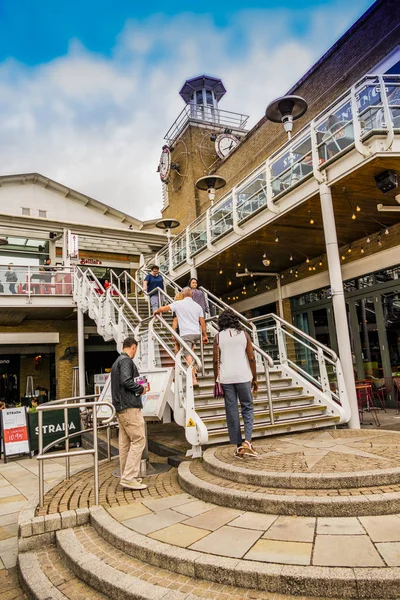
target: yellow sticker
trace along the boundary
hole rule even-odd
[[[195,423],[193,419],[191,418],[190,418],[187,423],[187,427],[195,427]]]

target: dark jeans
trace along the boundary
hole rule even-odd
[[[253,401],[251,389],[251,381],[246,383],[228,384],[221,384],[224,391],[224,399],[229,437],[231,444],[241,445],[242,441],[238,404],[238,398],[241,406],[241,411],[244,423],[245,440],[251,441],[252,435],[254,416]]]

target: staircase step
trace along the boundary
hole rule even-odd
[[[207,551],[201,551],[160,541],[136,532],[113,519],[103,508],[92,510],[91,521],[92,527],[85,531],[89,542],[82,542],[82,533],[77,533],[78,542],[97,557],[96,571],[105,564],[104,573],[110,565],[121,574],[120,583],[126,572],[138,579],[143,578],[160,586],[166,586],[174,594],[178,591],[189,593],[185,600],[196,600],[200,598],[207,600],[278,600],[291,600],[300,595],[302,600],[327,600],[327,596],[342,599],[371,598],[387,599],[397,597],[400,580],[400,569],[383,566],[376,568],[322,567],[304,563],[284,564],[263,562],[247,555],[232,558],[231,548],[227,550],[225,555],[218,549],[214,550],[211,539]],[[72,560],[76,560],[74,553],[74,541],[69,539],[69,553]],[[256,544],[264,531],[253,531],[253,539]],[[244,534],[244,529],[233,528],[232,539],[235,548],[235,532]],[[163,600],[175,600],[176,596],[166,595]],[[85,565],[86,577],[90,577],[89,568]],[[232,511],[231,520],[238,516]],[[175,587],[175,580],[183,586]],[[179,575],[174,581],[173,574]],[[205,536],[211,532],[204,530]],[[139,559],[149,564],[139,563]],[[138,563],[142,565],[138,573]],[[93,528],[98,535],[94,537]]]
[[[307,406],[314,398],[313,396],[300,394],[291,396],[292,395],[273,397],[272,400],[274,407],[294,406],[302,407],[300,406]],[[195,408],[197,413],[201,414],[207,412],[214,414],[218,414],[218,412],[225,414],[225,404],[218,399],[212,398],[212,401],[204,404],[200,404],[197,402],[205,400],[195,397]],[[254,399],[253,404],[255,409],[264,407],[268,407],[268,397],[258,394],[256,399]],[[240,408],[240,403],[238,403],[238,404]]]
[[[327,408],[326,406],[313,404],[282,408],[277,408],[274,412],[275,424],[282,420],[291,420],[318,416],[324,414]],[[220,415],[203,416],[202,419],[206,426],[210,436],[215,430],[219,430],[226,427],[226,414]],[[267,410],[254,410],[254,426],[269,425],[271,424],[268,408]],[[243,427],[243,420],[241,416],[240,420]]]
[[[253,438],[264,437],[266,436],[299,431],[311,430],[335,426],[339,422],[340,418],[336,416],[326,415],[295,419],[284,421],[280,421],[272,425],[268,423],[264,424],[255,424],[253,430]],[[229,440],[227,428],[222,428],[219,430],[210,431],[209,434],[208,444],[224,443]]]
[[[315,517],[331,517],[372,516],[390,514],[395,514],[400,509],[400,492],[385,493],[378,487],[372,485],[370,489],[362,488],[352,488],[352,494],[342,495],[338,489],[322,489],[317,492],[313,489],[308,494],[306,489],[263,487],[256,485],[239,483],[210,473],[201,462],[197,461],[181,463],[178,469],[179,475],[179,483],[185,491],[204,501],[235,509],[267,514],[291,515]],[[238,464],[246,464],[242,461],[255,463],[256,459],[247,458],[238,460]]]
[[[73,598],[81,600],[105,600],[109,597],[100,592],[97,592],[83,581],[76,577],[74,573],[66,566],[61,555],[54,546],[49,546],[48,548],[29,552],[20,553],[18,559],[18,564],[21,584],[28,597],[34,600],[65,600]],[[15,596],[9,596],[10,600]]]
[[[273,399],[281,399],[305,396],[310,397],[310,395],[302,394],[303,388],[299,386],[275,386],[271,385],[271,393]],[[195,400],[209,399],[214,400],[213,392],[214,390],[214,385],[205,391],[200,392],[197,390],[202,390],[201,383],[201,376],[199,376],[199,388],[197,388],[195,395]],[[265,382],[259,380],[259,390],[254,397],[255,402],[258,398],[265,397],[266,389]]]

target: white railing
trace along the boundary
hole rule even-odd
[[[198,217],[176,238],[158,252],[155,259],[163,274],[174,275],[174,269],[185,262],[189,265],[192,258],[207,249],[217,251],[213,243],[233,231],[240,234],[240,224],[266,209],[274,213],[279,212],[279,200],[291,190],[312,178],[322,182],[324,170],[344,154],[354,148],[364,157],[371,153],[367,143],[372,135],[385,135],[384,150],[389,150],[396,134],[400,134],[400,75],[367,75],[325,109],[313,120],[233,188],[204,213]]]
[[[276,365],[287,365],[292,371],[296,373],[322,393],[325,399],[332,404],[333,402],[342,407],[340,414],[342,422],[347,422],[350,417],[350,408],[340,360],[334,351],[283,319],[274,314],[270,314],[250,319],[251,324],[256,324],[259,346],[270,355]]]
[[[72,296],[74,268],[46,266],[27,266],[13,265],[11,266],[0,266],[0,295],[23,296],[28,298],[39,295],[44,296],[54,295],[61,296]]]
[[[193,370],[195,366],[203,371],[203,362],[161,316],[142,318],[130,301],[136,301],[139,290],[148,303],[148,295],[139,282],[126,272],[118,276],[114,273],[111,286],[106,291],[90,269],[83,271],[77,267],[74,278],[74,298],[81,309],[87,312],[97,324],[100,335],[116,341],[118,350],[122,351],[122,340],[129,335],[134,335],[138,342],[144,333],[148,334],[148,366],[150,370],[162,367],[160,349],[164,350],[174,362],[175,377],[173,410],[175,420],[185,428],[186,438],[193,447],[193,456],[201,456],[201,446],[207,443],[208,439],[207,429],[195,410],[193,384]],[[157,289],[160,305],[172,302],[172,298],[163,290]],[[182,349],[175,355],[172,348],[174,344],[168,342],[172,337]],[[191,356],[194,361],[191,365],[185,364],[184,356]],[[142,361],[141,346],[139,342],[137,358],[138,362]],[[136,299],[130,297],[130,286],[134,286]],[[168,332],[167,339],[160,334]],[[186,424],[195,422],[195,427]],[[121,290],[125,285],[125,295]]]

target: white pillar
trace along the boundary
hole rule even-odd
[[[358,408],[355,385],[350,339],[343,285],[337,236],[331,189],[324,182],[320,186],[320,197],[327,256],[328,267],[332,297],[333,309],[334,313],[339,356],[340,357],[351,413],[351,417],[348,424],[350,429],[359,429],[360,425]]]
[[[78,355],[79,377],[79,396],[85,396],[86,392],[85,371],[85,363],[84,332],[84,315],[83,311],[79,308],[77,308],[77,317],[78,339]]]
[[[197,269],[193,264],[190,269],[190,276],[191,280],[193,278],[197,279],[198,277],[197,273]]]
[[[68,231],[65,227],[63,230],[63,251],[62,256],[63,266],[68,267],[70,266],[70,260],[68,256]]]

